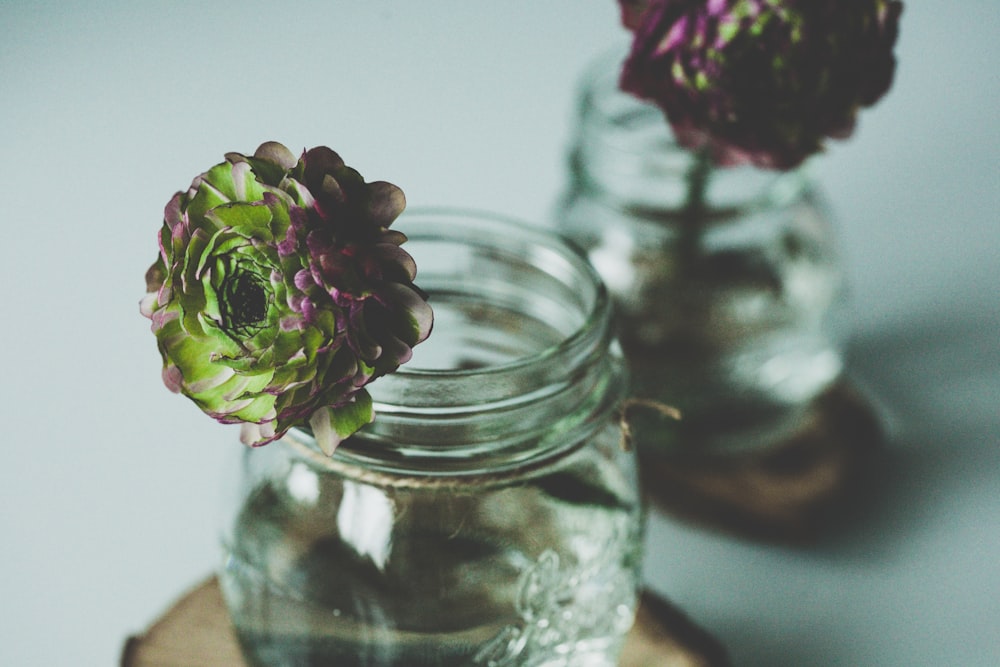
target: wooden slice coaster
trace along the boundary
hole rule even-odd
[[[783,441],[758,451],[710,455],[651,456],[639,450],[642,479],[647,496],[665,512],[697,524],[709,526],[754,539],[800,543],[815,540],[841,515],[852,509],[872,475],[883,439],[881,425],[867,402],[846,383],[835,387],[819,398],[811,408],[802,427]]]
[[[212,577],[188,592],[142,634],[128,639],[122,654],[121,667],[245,667],[216,579]],[[628,636],[620,667],[728,667],[729,663],[725,649],[713,637],[689,620],[684,614],[664,600],[646,592],[643,596],[634,627]]]

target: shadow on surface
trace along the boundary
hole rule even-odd
[[[823,665],[829,656],[824,656],[824,646],[820,643],[814,643],[812,636],[788,635],[764,632],[746,619],[733,619],[717,620],[713,628],[722,637],[726,637],[731,644],[728,648],[733,667],[807,667]]]
[[[921,321],[905,328],[857,337],[847,350],[848,367],[877,407],[887,432],[887,444],[877,455],[862,485],[845,513],[830,525],[815,550],[839,558],[888,557],[896,544],[922,529],[923,524],[941,510],[941,500],[982,484],[1000,485],[1000,354],[998,318],[980,314],[972,317],[945,317],[932,321]]]

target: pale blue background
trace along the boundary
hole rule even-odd
[[[389,179],[405,188],[411,205],[450,204],[492,209],[545,224],[562,180],[575,79],[589,60],[622,37],[614,0],[230,2],[105,2],[0,0],[0,264],[2,291],[0,414],[6,441],[0,474],[0,665],[82,666],[115,664],[125,635],[142,630],[181,591],[211,571],[219,558],[216,537],[224,473],[238,449],[235,432],[213,423],[161,385],[154,341],[137,307],[165,201],[228,150],[251,151],[263,140],[276,139],[294,148],[329,144],[370,179]],[[1000,271],[1000,153],[997,0],[911,0],[904,15],[897,86],[879,107],[864,114],[855,139],[835,146],[817,167],[838,215],[853,291],[851,371],[881,400],[894,428],[885,495],[854,525],[812,549],[788,549],[746,542],[653,517],[647,579],[729,646],[737,666],[995,666],[1000,664]]]

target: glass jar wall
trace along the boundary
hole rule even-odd
[[[610,298],[584,259],[549,234],[480,214],[430,211],[404,214],[395,225],[409,237],[406,247],[419,265],[418,284],[429,293],[435,316],[434,331],[406,366],[370,385],[377,420],[341,444],[332,457],[322,455],[306,431],[294,431],[277,443],[244,452],[238,501],[224,537],[227,558],[219,578],[247,660],[257,665],[422,666],[484,666],[613,667],[636,610],[642,515],[633,453],[622,447],[617,411],[625,390],[624,366],[610,332]]]
[[[619,337],[633,376],[633,395],[680,408],[684,419],[676,424],[655,420],[637,435],[640,450],[682,453],[747,451],[781,440],[799,428],[811,402],[839,379],[842,363],[832,314],[841,292],[842,279],[831,226],[824,206],[804,169],[783,173],[749,167],[715,168],[703,157],[675,145],[662,111],[617,89],[617,77],[625,52],[615,51],[599,59],[586,73],[581,85],[570,163],[570,183],[555,213],[561,232],[581,245],[609,288],[615,303]]]

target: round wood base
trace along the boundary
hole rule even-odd
[[[798,543],[811,541],[819,537],[839,516],[852,508],[876,467],[883,436],[879,421],[866,401],[846,383],[832,388],[814,403],[801,428],[784,440],[758,451],[708,455],[652,455],[639,450],[641,474],[645,492],[652,502],[666,513],[694,523],[723,530],[753,539]]]
[[[201,583],[182,597],[142,635],[129,638],[124,648],[121,661],[121,667],[245,667],[217,582],[214,577]],[[620,667],[728,667],[729,663],[725,650],[714,638],[693,623],[680,611],[665,601],[649,593],[644,593],[634,626],[627,639]]]

